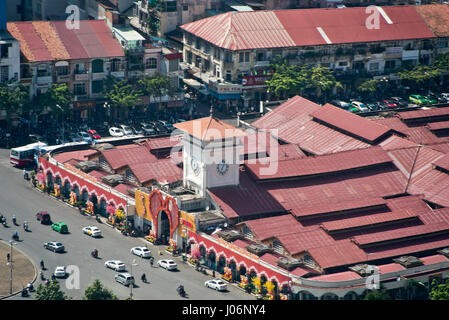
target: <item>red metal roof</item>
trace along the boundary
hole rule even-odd
[[[446,155],[440,158],[433,162],[434,165],[447,171],[449,171],[449,154]]]
[[[328,246],[335,244],[335,240],[328,234],[323,230],[317,227],[307,231],[303,231],[299,232],[286,234],[282,235],[278,235],[276,238],[280,241],[282,245],[291,255],[295,255],[305,251],[309,251],[310,249]]]
[[[182,179],[183,175],[182,169],[175,164],[170,158],[166,160],[160,160],[152,162],[142,163],[138,163],[130,164],[129,167],[140,183],[144,183],[151,180],[155,180],[161,183],[166,182],[171,183]]]
[[[53,156],[55,160],[61,163],[63,163],[71,159],[75,159],[80,161],[84,161],[87,160],[88,156],[96,153],[97,151],[96,150],[88,149],[89,150],[84,150],[65,152],[56,154]]]
[[[314,118],[331,126],[367,141],[372,142],[380,138],[390,131],[392,129],[342,109],[329,104],[326,104],[310,115]]]
[[[377,266],[378,269],[380,274],[384,274],[391,273],[403,270],[407,269],[406,268],[399,264],[395,263],[389,263],[391,264],[386,264]]]
[[[176,136],[165,137],[159,138],[155,138],[147,139],[144,144],[144,145],[148,147],[150,151],[154,151],[163,149],[167,149],[172,148],[176,146],[182,146],[183,144],[181,138],[182,140],[182,135],[178,135]]]
[[[288,214],[284,215],[265,218],[245,221],[244,223],[248,226],[257,239],[261,241],[274,237],[291,233],[295,233],[300,231],[303,227],[292,215]]]
[[[149,151],[146,147],[138,145],[127,145],[127,147],[107,150],[102,151],[102,155],[113,169],[115,170],[124,166],[129,165],[141,163],[145,163],[154,162],[158,159],[152,154]]]
[[[403,120],[418,120],[416,119],[422,120],[426,118],[431,118],[443,116],[449,116],[449,107],[440,107],[442,108],[423,109],[411,111],[402,112],[398,113],[398,117],[402,119]]]
[[[405,134],[404,130],[408,129],[407,125],[400,120],[397,116],[393,116],[395,117],[383,118],[368,118],[372,121],[390,128],[391,129],[398,132]]]
[[[343,240],[339,241],[332,245],[316,248],[308,250],[309,253],[318,264],[324,269],[333,267],[353,264],[368,260],[365,252],[349,240]]]
[[[359,246],[376,245],[383,244],[389,241],[403,239],[416,236],[420,236],[427,235],[444,231],[445,232],[449,232],[449,223],[442,222],[440,223],[415,226],[404,228],[400,228],[393,230],[354,236],[352,240]]]
[[[379,19],[379,28],[368,29],[366,25],[367,14],[364,7],[345,8],[344,10],[336,9],[309,9],[239,12],[230,12],[192,22],[181,26],[182,29],[195,35],[217,46],[231,50],[242,50],[262,48],[288,47],[360,42],[384,41],[391,40],[425,38],[435,38],[435,36],[418,13],[410,6],[400,7],[382,7],[391,23],[384,18]]]
[[[425,257],[420,257],[420,259],[423,263],[425,265],[429,265],[445,262],[449,259],[442,255],[436,254],[438,255],[434,255]]]
[[[267,130],[271,130],[271,134],[279,139],[292,144],[297,144],[301,149],[311,153],[319,155],[363,148],[370,146],[370,145],[346,134],[340,132],[312,120],[311,114],[320,109],[321,106],[299,96],[295,96],[262,117],[252,124],[255,128]]]
[[[428,123],[427,126],[430,130],[434,131],[438,130],[442,130],[449,129],[449,121],[442,121],[440,122],[436,122]]]
[[[268,175],[260,171],[261,167],[266,167],[266,164],[259,163],[253,164],[246,164],[249,170],[255,178],[259,180],[280,179],[290,177],[309,177],[315,175],[334,173],[360,168],[392,162],[391,158],[388,155],[382,148],[377,146],[353,151],[340,152],[333,154],[314,157],[310,157],[302,159],[296,159],[280,161],[277,162],[277,169],[275,173]]]
[[[418,217],[418,213],[406,210],[401,211],[397,211],[374,214],[332,221],[322,223],[321,227],[328,232],[342,231],[347,229],[365,227],[372,227],[376,225],[387,223],[396,222],[400,222],[414,218]]]
[[[42,61],[71,60],[93,58],[123,57],[124,53],[122,48],[116,39],[113,38],[112,33],[103,20],[80,20],[80,28],[68,29],[65,21],[33,21],[12,22],[8,23],[8,29],[13,36],[20,41],[21,48],[21,52],[29,62]]]
[[[384,205],[388,202],[380,197],[376,198],[363,198],[354,200],[342,201],[341,202],[337,201],[330,205],[328,203],[321,205],[307,206],[295,208],[294,213],[297,217],[304,217],[308,216],[321,215],[325,213],[334,213],[338,212],[358,210],[363,209],[368,209]]]

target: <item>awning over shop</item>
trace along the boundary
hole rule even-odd
[[[194,79],[183,79],[183,82],[189,86],[197,90],[200,90],[202,86],[202,84],[196,80]]]

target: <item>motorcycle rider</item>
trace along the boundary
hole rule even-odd
[[[43,271],[44,268],[44,262],[42,259],[40,262],[40,266]]]
[[[95,248],[92,252],[92,256],[94,257],[98,257],[98,250],[96,249]]]
[[[24,221],[23,226],[24,230],[27,231],[28,229],[28,222],[26,221]]]
[[[177,289],[178,293],[181,295],[183,295],[185,292],[184,288],[182,284],[180,284]]]
[[[14,226],[16,223],[16,217],[17,216],[13,215],[12,219]]]
[[[146,282],[145,283],[147,282],[146,274],[144,272],[141,277],[142,282]]]

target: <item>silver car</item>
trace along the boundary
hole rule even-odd
[[[127,273],[121,273],[115,275],[115,280],[120,283],[126,286],[133,285],[134,285],[134,278],[131,274]]]

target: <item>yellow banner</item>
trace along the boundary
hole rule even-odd
[[[178,234],[182,237],[186,238],[189,230],[195,233],[196,231],[195,216],[192,215],[184,211],[179,210],[179,217]]]
[[[152,217],[149,210],[149,194],[147,194],[139,190],[135,190],[135,202],[136,214],[140,217],[147,220],[152,221]]]

